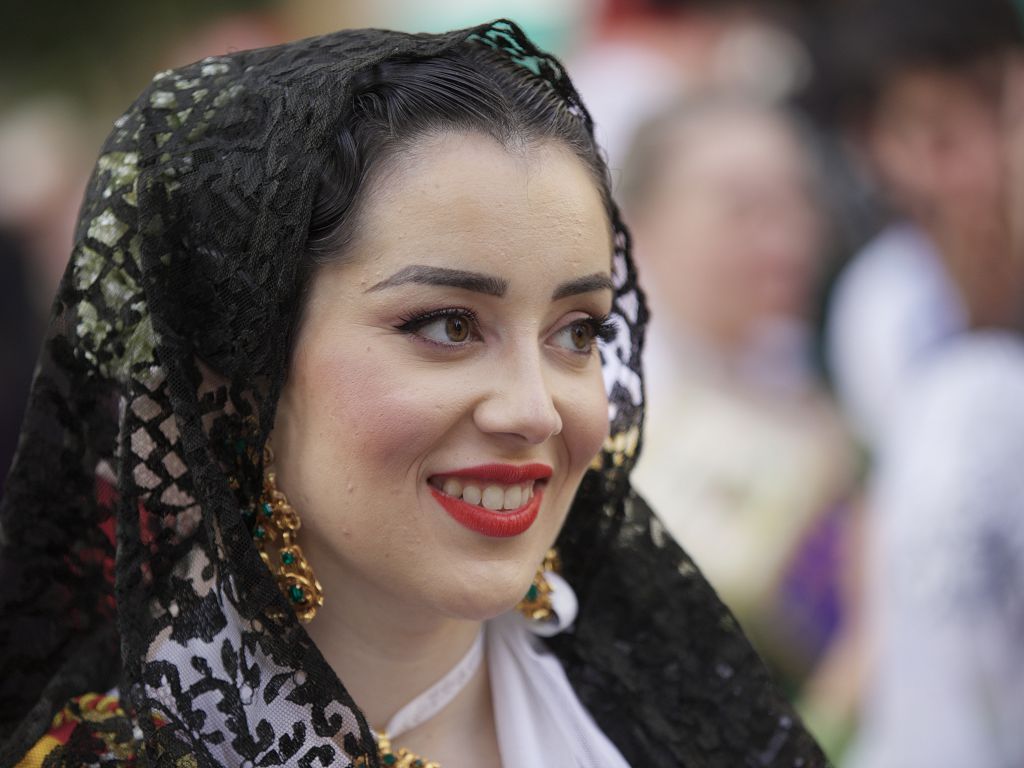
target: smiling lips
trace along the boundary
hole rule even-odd
[[[537,517],[543,495],[544,483],[552,474],[552,468],[543,464],[513,465],[503,464],[488,464],[433,476],[429,480],[430,491],[438,502],[453,519],[470,530],[490,537],[503,538],[519,535],[527,530]]]

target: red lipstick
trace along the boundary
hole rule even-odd
[[[430,485],[431,494],[454,520],[472,531],[495,538],[507,538],[522,534],[531,526],[537,517],[544,490],[540,488],[535,489],[533,497],[525,504],[518,509],[501,512],[474,505],[446,494]]]
[[[532,497],[516,510],[494,511],[446,494],[430,483],[431,493],[444,510],[457,522],[476,533],[495,538],[507,538],[525,533],[537,518],[543,495],[543,486],[534,488]],[[457,478],[512,485],[546,479],[552,476],[552,468],[544,464],[513,465],[503,464],[489,464],[442,473],[434,478]]]

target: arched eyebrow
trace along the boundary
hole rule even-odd
[[[410,265],[370,287],[366,292],[371,292],[406,284],[420,284],[453,287],[500,297],[504,295],[508,288],[508,281],[501,278],[471,271],[421,265]]]
[[[471,271],[423,265],[411,265],[401,269],[391,276],[371,286],[366,292],[372,292],[407,284],[420,284],[453,287],[499,297],[503,297],[508,288],[508,281],[499,277]],[[601,290],[613,290],[614,287],[610,276],[604,273],[595,273],[581,277],[572,279],[557,286],[552,294],[553,302],[570,296]]]
[[[582,277],[570,280],[559,285],[552,294],[553,301],[579,294],[602,290],[615,290],[610,275],[598,272]]]

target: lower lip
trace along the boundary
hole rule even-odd
[[[542,498],[543,492],[540,488],[535,489],[533,497],[524,505],[518,509],[500,512],[489,510],[448,495],[431,486],[430,490],[435,499],[455,521],[472,531],[487,536],[497,538],[507,538],[519,535],[529,529],[537,517]]]

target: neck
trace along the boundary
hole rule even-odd
[[[375,730],[382,731],[390,718],[406,704],[443,677],[466,655],[481,629],[481,622],[443,617],[403,603],[391,595],[362,583],[358,590],[350,588],[354,581],[332,580],[335,585],[350,584],[349,590],[334,588],[324,607],[309,627],[309,634],[338,675]],[[452,705],[467,706],[467,711],[490,712],[490,702],[481,700],[489,696],[487,686],[471,685]]]

